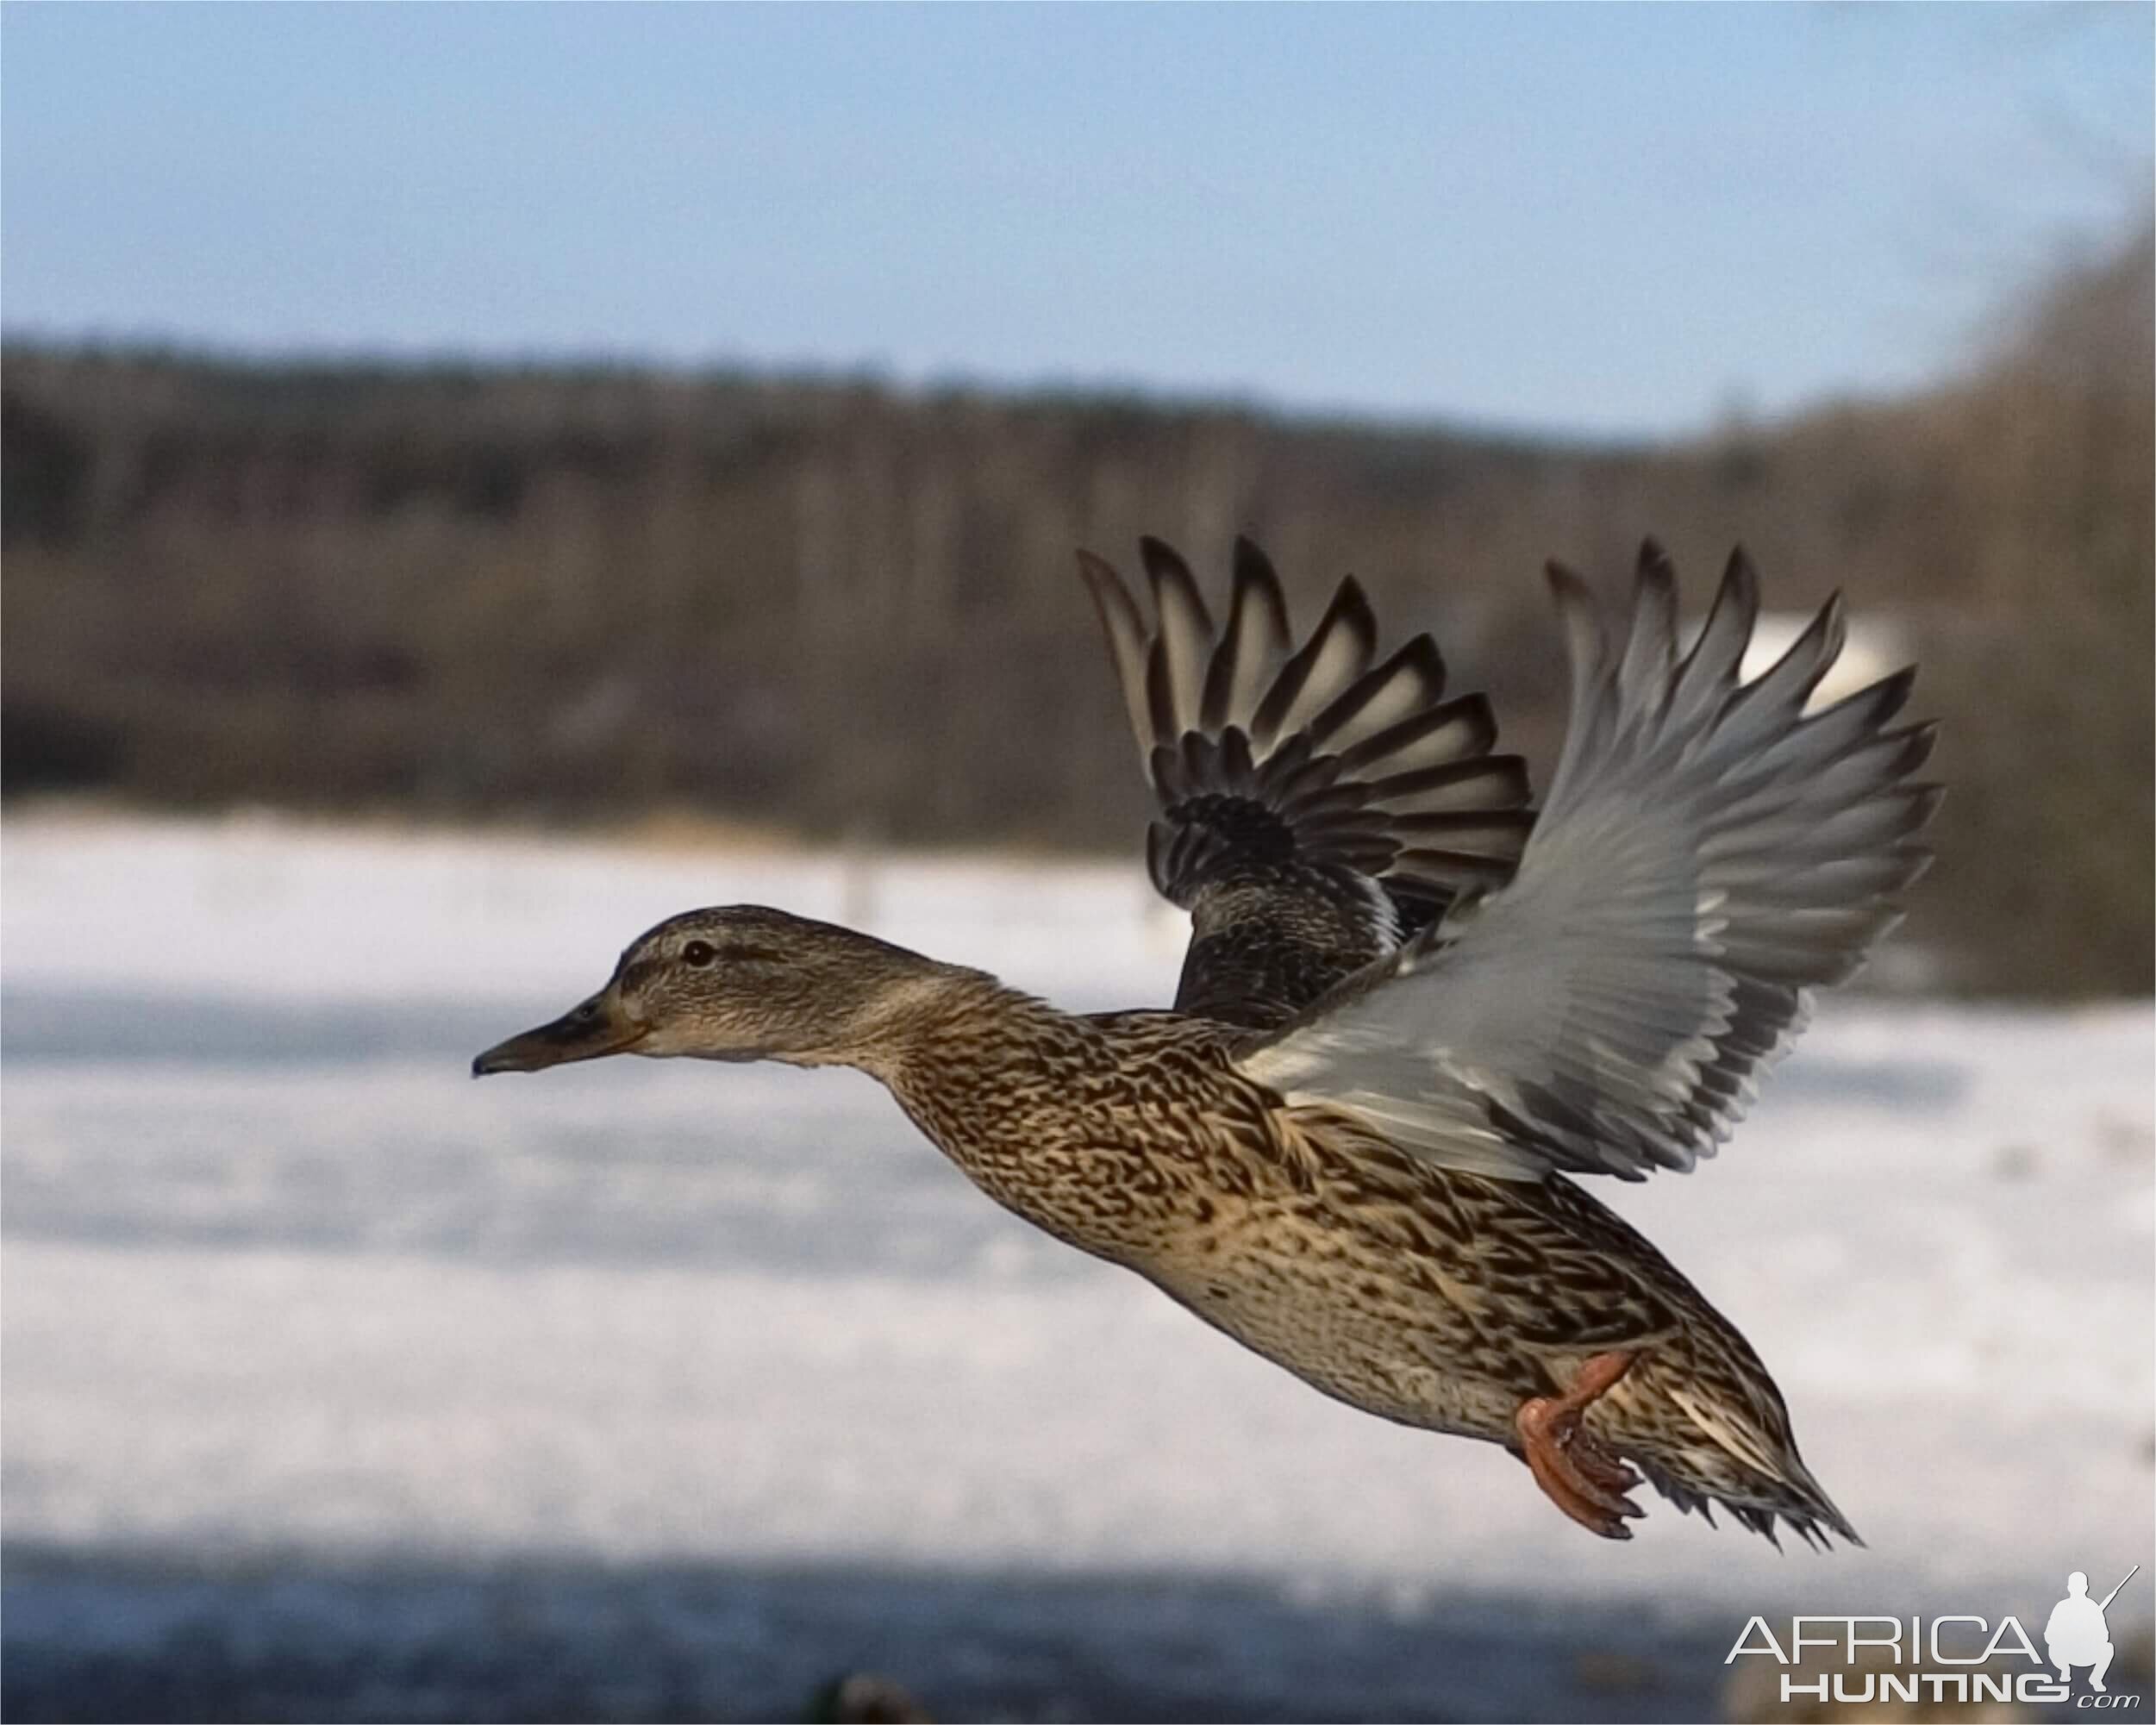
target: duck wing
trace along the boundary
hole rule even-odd
[[[1249,540],[1237,541],[1228,617],[1217,626],[1184,559],[1160,541],[1140,542],[1153,606],[1150,624],[1115,570],[1084,552],[1079,564],[1100,616],[1159,808],[1147,835],[1149,873],[1162,895],[1192,913],[1193,934],[1177,996],[1177,1010],[1253,1028],[1279,1026],[1347,976],[1388,953],[1461,896],[1509,879],[1532,822],[1526,768],[1516,756],[1491,754],[1497,728],[1483,696],[1445,699],[1445,664],[1427,634],[1379,660],[1376,620],[1358,582],[1344,579],[1315,630],[1297,643],[1278,579],[1265,554]]]
[[[1934,726],[1888,727],[1909,695],[1913,668],[1808,715],[1805,703],[1840,651],[1845,628],[1837,597],[1772,668],[1747,684],[1738,674],[1757,616],[1756,576],[1740,549],[1690,653],[1677,656],[1673,572],[1653,542],[1642,548],[1634,613],[1619,643],[1583,582],[1554,565],[1550,572],[1572,649],[1572,719],[1545,806],[1511,884],[1424,930],[1238,1059],[1242,1069],[1294,1100],[1325,1102],[1374,1117],[1401,1144],[1447,1166],[1524,1179],[1560,1170],[1640,1178],[1653,1168],[1688,1169],[1726,1137],[1806,1018],[1812,988],[1846,980],[1901,915],[1893,897],[1922,873],[1929,854],[1912,841],[1941,792],[1909,780],[1931,751]]]

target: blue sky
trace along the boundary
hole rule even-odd
[[[897,379],[1106,385],[1551,430],[1659,434],[1922,380],[1966,357],[1986,316],[2072,240],[2106,231],[2149,185],[2151,8],[1547,6],[1307,7],[69,6],[0,8],[0,316],[11,333],[178,340],[247,350],[586,356],[878,370]]]

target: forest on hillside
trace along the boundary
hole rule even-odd
[[[1165,536],[1218,579],[1236,532],[1264,543],[1306,613],[1343,572],[1361,576],[1390,631],[1434,630],[1460,685],[1489,688],[1515,744],[1546,764],[1563,724],[1562,652],[1538,568],[1551,555],[1616,581],[1642,534],[1662,537],[1700,600],[1735,541],[1754,553],[1777,609],[1805,608],[1844,588],[1859,619],[1887,619],[1923,666],[1916,709],[1947,721],[1935,773],[1952,786],[1913,923],[1961,989],[2028,996],[2151,988],[2152,247],[2147,231],[2046,283],[1961,376],[1915,398],[1840,407],[1672,447],[1609,447],[1283,418],[1231,405],[894,390],[872,379],[491,366],[289,364],[9,341],[0,354],[0,504],[5,650],[0,763],[7,794],[94,791],[176,808],[258,803],[320,810],[589,822],[676,809],[857,841],[1130,849],[1143,818],[1142,788],[1071,553],[1083,544],[1129,566],[1140,533]]]

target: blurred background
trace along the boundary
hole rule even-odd
[[[2146,1566],[2152,1483],[2152,16],[2146,7],[1197,9],[14,7],[0,11],[0,788],[3,788],[5,1709],[14,1717],[775,1717],[911,1704],[845,1678],[880,1672],[937,1717],[1720,1717],[1756,1713],[1722,1659],[1753,1610],[2048,1612],[2065,1572]],[[587,993],[629,936],[673,909],[744,897],[848,921],[1085,1008],[1166,999],[1184,932],[1142,880],[1143,789],[1071,554],[1163,535],[1215,578],[1239,531],[1265,543],[1304,613],[1353,570],[1395,638],[1427,628],[1541,773],[1564,727],[1562,653],[1538,570],[1553,555],[1614,583],[1652,532],[1700,601],[1739,539],[1790,620],[1841,589],[1865,669],[1920,662],[1919,708],[1942,719],[1938,862],[1861,994],[1834,1002],[1722,1165],[1615,1200],[1753,1336],[1789,1393],[1809,1459],[1872,1542],[1868,1554],[1800,1563],[1659,1507],[1630,1548],[1589,1549],[1501,1454],[1387,1428],[1331,1404],[979,1200],[864,1080],[791,1072],[586,1069],[474,1091],[470,1053]]]

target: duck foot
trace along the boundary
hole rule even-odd
[[[1514,1417],[1523,1458],[1540,1488],[1565,1514],[1597,1534],[1612,1540],[1632,1537],[1625,1520],[1645,1513],[1624,1494],[1640,1484],[1640,1476],[1581,1422],[1584,1409],[1624,1377],[1634,1361],[1633,1353],[1615,1352],[1594,1354],[1582,1365],[1570,1389],[1557,1397],[1534,1397],[1523,1403]]]

